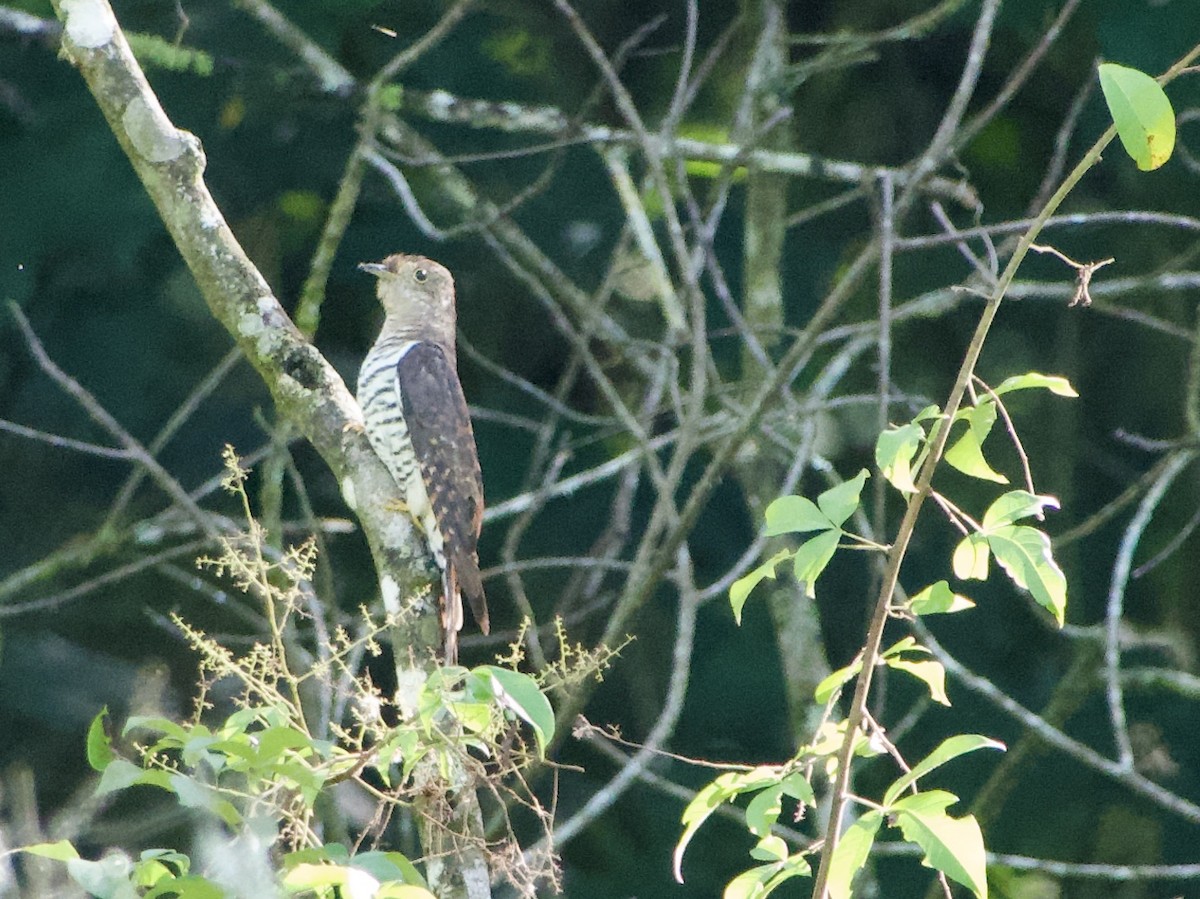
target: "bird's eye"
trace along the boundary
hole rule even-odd
[[[414,271],[414,279],[419,283],[423,283],[427,281],[428,277],[428,271],[422,268],[419,268]]]

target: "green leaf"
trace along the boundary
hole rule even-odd
[[[945,461],[953,467],[965,474],[980,479],[1005,484],[1009,483],[1007,477],[993,470],[987,462],[982,452],[982,444],[990,432],[997,414],[994,402],[985,401],[960,413],[968,421],[968,427],[958,440],[945,452]]]
[[[101,776],[100,781],[95,791],[97,796],[102,796],[115,791],[125,789],[133,785],[145,782],[144,777],[146,773],[142,768],[124,759],[116,758],[107,765]]]
[[[841,533],[836,530],[830,530],[807,541],[796,550],[794,557],[795,577],[805,586],[805,593],[810,599],[815,597],[815,582],[826,567],[837,549]]]
[[[1029,591],[1037,602],[1051,612],[1060,627],[1064,624],[1067,595],[1066,577],[1053,558],[1049,537],[1043,532],[1028,526],[1012,525],[996,529],[988,534],[988,544],[997,561],[1016,585]]]
[[[960,734],[948,738],[890,786],[884,794],[883,803],[884,807],[890,807],[898,797],[921,777],[951,760],[967,753],[982,749],[996,749],[1002,751],[1006,749],[1004,744],[984,736],[973,734]]]
[[[872,810],[866,813],[856,820],[842,835],[830,859],[828,881],[828,891],[831,899],[849,899],[852,894],[851,887],[854,876],[863,868],[884,816],[879,812]]]
[[[554,736],[554,714],[550,703],[538,686],[536,681],[526,674],[495,666],[483,666],[474,670],[488,672],[495,685],[495,695],[501,705],[511,710],[532,727],[539,750],[539,755],[544,756],[545,748]]]
[[[969,579],[986,580],[988,575],[989,549],[985,535],[973,533],[967,536],[957,545],[952,558],[952,568],[957,578],[965,580]]]
[[[931,660],[916,661],[898,658],[887,660],[888,667],[898,670],[907,672],[925,683],[928,687],[933,700],[947,707],[951,705],[945,690],[945,670],[941,663]]]
[[[814,805],[816,801],[814,792],[812,787],[802,771],[798,771],[782,779],[783,793],[803,804]]]
[[[681,864],[687,846],[699,828],[719,806],[743,793],[757,791],[774,785],[782,779],[780,769],[770,766],[760,766],[745,772],[727,772],[718,776],[714,781],[701,789],[683,811],[681,821],[685,828],[673,853],[673,873],[677,882],[683,883]]]
[[[925,438],[925,430],[918,424],[914,422],[902,426],[889,428],[881,433],[876,441],[875,454],[876,463],[887,481],[899,490],[906,493],[915,492],[914,475],[915,471],[914,460]]]
[[[928,655],[930,651],[916,642],[916,638],[910,635],[906,635],[896,642],[882,651],[881,657],[885,659],[897,656],[905,652],[918,652]]]
[[[180,746],[193,733],[200,731],[207,733],[207,728],[199,727],[191,732],[170,719],[156,716],[131,716],[126,722],[122,730],[122,735],[127,736],[133,731],[139,729],[155,731],[176,739]]]
[[[434,895],[426,889],[419,886],[408,884],[391,883],[389,884],[382,884],[374,894],[373,899],[437,899]]]
[[[919,591],[916,595],[911,597],[907,605],[908,610],[917,615],[923,615],[943,613],[953,613],[973,608],[975,604],[969,598],[953,592],[946,581],[939,581]],[[986,564],[986,549],[985,551],[985,566]]]
[[[784,785],[780,782],[764,789],[752,798],[748,804],[745,813],[747,827],[751,834],[760,837],[765,837],[776,822],[782,811],[781,799]]]
[[[1030,372],[1007,378],[992,391],[998,395],[1017,390],[1035,388],[1045,388],[1057,395],[1070,398],[1077,398],[1078,394],[1065,377],[1048,375],[1035,372]]]
[[[945,814],[945,808],[959,800],[945,791],[930,791],[901,799],[891,808],[906,839],[916,843],[926,853],[921,863],[945,874],[949,878],[967,887],[980,899],[987,898],[986,861],[982,835],[975,817],[968,815],[956,820]]]
[[[1139,169],[1146,171],[1157,169],[1169,159],[1173,151],[1176,135],[1176,123],[1172,106],[1164,91],[1153,78],[1138,70],[1114,64],[1108,63],[1099,66],[1099,76],[1103,93],[1122,144]]]
[[[130,881],[132,870],[132,861],[119,851],[113,851],[97,862],[79,858],[67,860],[67,871],[71,878],[88,892],[99,899],[134,899],[136,893]]]
[[[765,513],[766,526],[765,531],[766,536],[775,536],[788,533],[801,533],[819,530],[827,530],[834,526],[827,516],[812,501],[800,496],[783,496],[769,503]]]
[[[193,875],[165,880],[150,892],[145,894],[143,899],[226,899],[228,894],[225,890],[203,877]]]
[[[88,730],[86,742],[86,754],[89,765],[97,772],[103,772],[108,765],[116,758],[106,727],[108,715],[108,709],[105,705],[91,722]]]
[[[811,868],[805,858],[799,853],[781,861],[755,867],[744,872],[729,882],[722,894],[722,899],[762,899],[770,894],[780,885],[786,881],[797,876],[811,876]]]
[[[352,860],[353,867],[366,871],[382,882],[399,881],[425,887],[426,883],[413,863],[401,853],[393,851],[372,851],[356,854]]]
[[[861,658],[858,658],[849,665],[835,671],[823,678],[814,691],[814,699],[821,705],[828,703],[835,693],[861,672]]]
[[[818,507],[836,527],[840,527],[853,513],[859,507],[861,492],[870,472],[863,468],[855,477],[833,487],[819,495],[817,501]]]
[[[779,870],[781,866],[777,863],[754,867],[741,873],[728,883],[722,894],[722,899],[762,899],[767,895],[766,884]]]
[[[193,778],[180,774],[169,775],[170,788],[175,792],[181,807],[199,809],[212,813],[232,828],[242,822],[242,816],[231,802],[223,797],[216,789]]]
[[[79,858],[78,853],[69,840],[64,839],[51,843],[42,843],[20,848],[18,851],[41,857],[59,861],[67,861],[71,859]]]
[[[765,578],[775,579],[776,575],[776,566],[784,560],[791,557],[792,553],[788,550],[781,550],[765,562],[733,583],[729,591],[731,605],[736,622],[740,625],[742,611],[747,598],[757,584]]]
[[[1023,490],[1014,490],[1006,493],[993,502],[984,515],[982,525],[984,531],[990,532],[995,528],[1012,524],[1023,518],[1040,516],[1045,508],[1059,509],[1059,501],[1051,496],[1036,495]]]
[[[760,861],[784,861],[788,856],[787,844],[780,836],[769,834],[762,838],[750,852],[751,857]]]

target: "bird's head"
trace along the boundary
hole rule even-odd
[[[431,340],[454,348],[456,319],[454,285],[451,274],[444,266],[425,257],[394,253],[378,263],[361,263],[358,268],[377,277],[377,296],[385,312],[384,332],[399,332],[414,339]]]

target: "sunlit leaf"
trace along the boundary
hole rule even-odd
[[[840,527],[859,506],[861,492],[870,472],[863,468],[855,477],[833,487],[818,496],[817,503],[819,508],[835,526]]]
[[[1024,490],[1014,490],[1006,493],[993,502],[984,515],[982,522],[983,529],[989,532],[996,527],[1009,525],[1023,518],[1039,516],[1045,508],[1055,509],[1059,508],[1059,501],[1052,496],[1036,495]]]
[[[1099,65],[1099,76],[1104,96],[1122,144],[1128,154],[1142,171],[1154,170],[1167,161],[1172,154],[1176,137],[1176,124],[1173,108],[1164,91],[1153,78],[1135,69],[1109,63]]]
[[[765,578],[775,579],[776,575],[776,567],[779,563],[792,556],[791,550],[781,550],[765,562],[736,581],[731,585],[729,593],[731,605],[736,622],[740,625],[742,612],[745,603],[755,586]]]
[[[897,427],[888,428],[879,435],[875,449],[875,460],[885,479],[900,491],[908,493],[915,492],[914,476],[915,472],[914,459],[925,438],[925,430],[916,422]]]
[[[920,591],[910,598],[907,607],[911,612],[917,615],[923,615],[943,613],[953,613],[973,608],[975,604],[969,598],[953,592],[946,581],[939,581]]]
[[[814,698],[818,703],[823,705],[829,701],[837,691],[856,676],[861,670],[861,659],[859,658],[849,665],[834,671],[821,680],[814,691]]]
[[[1035,388],[1045,388],[1057,395],[1070,398],[1077,398],[1078,394],[1067,379],[1061,376],[1047,375],[1035,372],[1030,372],[1007,378],[992,391],[998,395],[1017,390]]]
[[[1053,558],[1049,537],[1043,532],[1029,526],[1011,525],[988,532],[988,543],[998,562],[1016,585],[1029,591],[1037,602],[1051,612],[1060,627],[1064,624],[1067,595],[1066,577]]]
[[[968,815],[958,819],[952,818],[945,813],[946,808],[959,800],[945,791],[932,791],[902,798],[892,806],[892,811],[906,839],[916,843],[925,853],[922,864],[944,873],[948,877],[968,888],[980,899],[987,898],[986,860],[982,835],[974,817]]]
[[[822,512],[815,503],[802,496],[783,496],[769,503],[765,513],[766,526],[765,531],[766,536],[775,536],[788,533],[802,533],[817,530],[827,530],[834,526],[827,515]]]
[[[946,462],[963,473],[973,477],[998,483],[1008,483],[1008,478],[992,469],[983,456],[982,444],[990,432],[997,415],[994,402],[987,401],[963,411],[969,427],[946,452],[944,457]]]
[[[748,803],[745,813],[747,828],[754,836],[764,837],[769,833],[771,828],[777,821],[782,811],[781,799],[783,791],[782,782],[770,786],[758,792]]]
[[[888,807],[921,777],[959,756],[981,749],[1005,750],[1005,744],[984,736],[973,734],[960,734],[948,738],[893,783],[884,794],[883,805]]]
[[[761,838],[756,846],[751,849],[750,853],[753,858],[760,861],[784,861],[788,855],[787,844],[780,836],[769,834]]]
[[[845,831],[834,850],[829,864],[828,889],[831,899],[848,899],[852,895],[851,886],[855,875],[863,868],[884,816],[878,811],[869,811],[861,816]]]
[[[689,843],[699,828],[720,805],[742,794],[772,786],[780,781],[780,770],[769,766],[760,766],[746,772],[727,772],[717,777],[713,782],[702,788],[685,808],[681,817],[681,822],[685,828],[673,852],[673,873],[677,882],[683,883],[681,868],[683,856]]]
[[[805,593],[810,598],[815,598],[815,582],[828,564],[835,552],[841,535],[839,531],[834,530],[823,533],[807,541],[796,550],[794,557],[794,569],[797,580],[804,584]]]
[[[987,580],[988,574],[989,548],[985,537],[976,533],[972,533],[959,542],[953,554],[952,561],[952,568],[956,577],[963,579]]]
[[[65,861],[79,857],[78,853],[70,841],[66,839],[51,843],[43,843],[22,847],[19,851],[59,861]]]
[[[928,686],[931,698],[935,701],[945,706],[951,705],[945,690],[945,670],[941,663],[931,660],[922,660],[916,661],[897,658],[888,660],[887,665],[894,669],[906,672],[921,680]]]

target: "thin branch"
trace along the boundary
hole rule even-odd
[[[1105,692],[1114,738],[1118,751],[1118,764],[1125,770],[1133,770],[1135,760],[1127,726],[1120,676],[1120,636],[1125,596],[1135,551],[1154,512],[1174,480],[1197,456],[1196,450],[1182,450],[1173,455],[1144,495],[1133,518],[1123,533],[1113,565],[1105,614],[1106,634],[1104,649]]]

